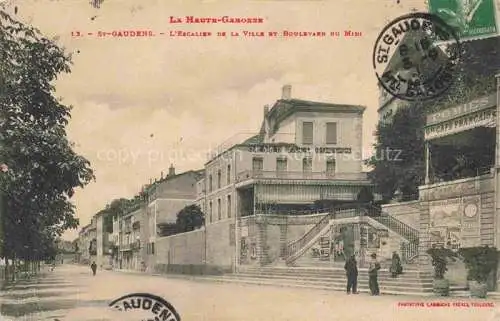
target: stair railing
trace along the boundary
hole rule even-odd
[[[404,263],[409,263],[418,256],[419,249],[419,231],[416,229],[404,223],[385,212],[372,206],[371,207],[371,213],[378,211],[378,215],[371,215],[373,219],[374,219],[385,226],[389,229],[395,232],[400,235],[408,241],[401,244],[401,249],[402,259]]]
[[[380,216],[373,216],[373,219],[377,220],[380,223],[402,236],[406,239],[411,243],[418,243],[419,239],[419,231],[416,229],[404,223],[390,215],[382,211]]]
[[[361,204],[358,206],[353,208],[352,206],[330,208],[330,212],[323,217],[323,218],[301,237],[287,244],[285,252],[286,256],[285,257],[286,262],[289,263],[293,262],[296,258],[297,254],[315,238],[329,223],[331,219],[338,218],[342,218],[359,216],[370,210],[365,204]]]
[[[332,212],[326,215],[316,224],[300,238],[291,242],[287,244],[285,253],[287,262],[292,257],[296,254],[304,247],[326,227],[329,223],[332,216]]]

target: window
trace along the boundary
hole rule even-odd
[[[335,159],[331,158],[326,160],[326,171],[327,175],[331,176],[335,175],[336,169],[336,163]]]
[[[209,186],[208,189],[209,187],[209,192],[212,192],[213,188],[213,184],[212,175],[209,175],[209,183],[208,181]]]
[[[313,122],[303,122],[302,125],[302,143],[308,145],[313,144]]]
[[[337,123],[333,122],[330,122],[326,123],[326,144],[337,144]]]
[[[227,217],[230,218],[231,218],[231,195],[228,195],[227,198]]]
[[[262,171],[263,169],[263,158],[261,157],[254,157],[252,160],[252,167],[253,171]]]
[[[285,157],[278,157],[276,161],[276,170],[278,173],[282,173],[287,171],[287,158]]]
[[[210,210],[209,217],[210,224],[212,222],[213,218],[213,206],[212,201],[210,201],[209,206]]]
[[[231,165],[227,165],[227,184],[230,184],[231,182]]]
[[[221,207],[221,199],[219,199],[217,200],[218,204],[218,220],[221,220],[222,216],[221,218],[222,215],[220,214],[222,214]]]
[[[303,160],[303,172],[306,173],[311,173],[312,171],[312,158],[310,157],[305,157]]]
[[[217,188],[220,189],[221,187],[221,171],[219,170],[217,174]]]
[[[155,244],[153,241],[151,244],[151,254],[155,254]]]

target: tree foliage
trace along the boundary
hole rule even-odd
[[[425,167],[424,138],[423,127],[425,123],[425,117],[423,110],[419,104],[410,104],[408,107],[397,110],[392,119],[392,122],[383,122],[378,125],[376,132],[377,142],[374,147],[376,153],[366,163],[374,168],[370,173],[370,177],[376,184],[377,191],[387,200],[392,198],[397,189],[400,191],[406,200],[413,199],[418,195],[418,186],[422,184],[425,174]]]
[[[176,223],[178,232],[185,232],[192,231],[204,225],[204,214],[199,206],[195,204],[189,205],[183,208],[177,215]]]
[[[89,161],[73,151],[73,145],[67,138],[66,131],[71,109],[53,96],[55,89],[52,83],[60,73],[70,73],[71,58],[57,44],[43,36],[37,29],[25,25],[12,19],[7,13],[0,11],[0,160],[8,165],[9,171],[3,174],[1,184],[5,194],[6,205],[4,219],[3,254],[8,257],[32,258],[38,256],[42,256],[51,251],[53,241],[66,230],[78,227],[78,219],[74,217],[74,207],[70,200],[76,188],[84,188],[94,177]]]

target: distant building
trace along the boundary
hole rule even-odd
[[[159,225],[176,223],[177,213],[185,207],[194,203],[197,197],[196,188],[196,182],[204,176],[204,170],[190,171],[178,174],[175,173],[175,168],[171,164],[167,177],[162,177],[147,188],[147,211],[143,217],[142,232],[142,240],[143,244],[142,253],[144,263],[147,267],[151,267],[155,265],[155,245],[156,239],[159,235]]]

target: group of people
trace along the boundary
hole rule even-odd
[[[347,282],[347,294],[358,294],[357,287],[357,282],[358,274],[357,263],[354,254],[351,257],[347,259],[344,268],[346,270]],[[369,281],[369,287],[371,295],[375,296],[380,295],[380,291],[378,281],[378,272],[381,268],[380,264],[377,260],[377,256],[374,252],[372,255],[371,253],[371,258],[368,269]],[[391,266],[390,268],[391,276],[395,278],[398,275],[402,273],[403,269],[401,264],[401,260],[398,254],[394,251],[392,258]]]

